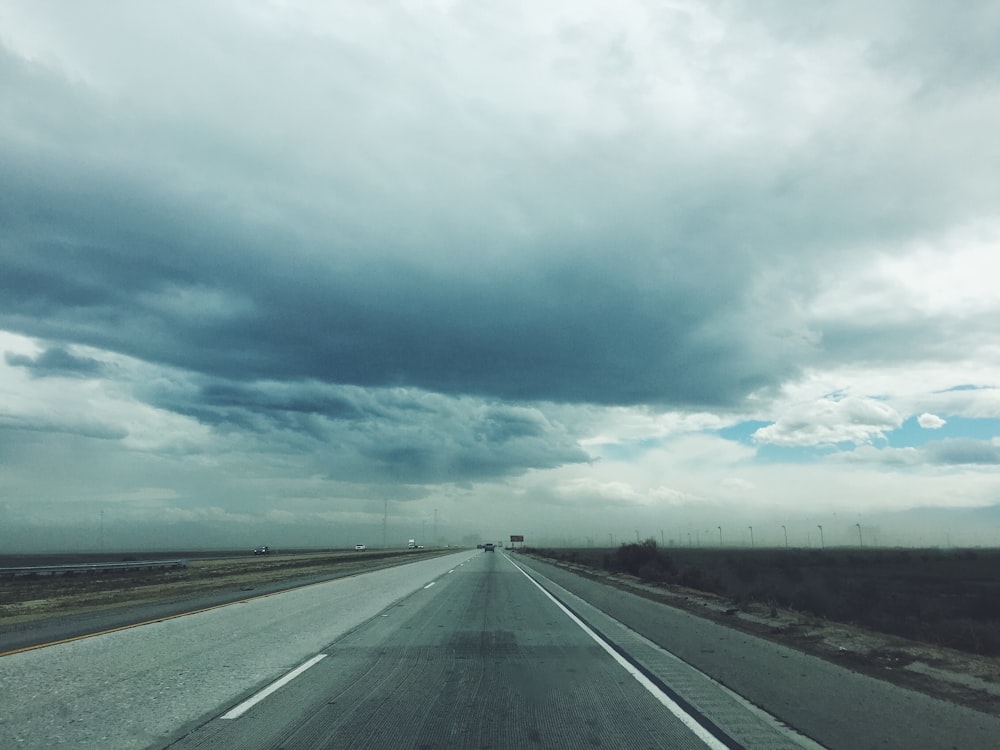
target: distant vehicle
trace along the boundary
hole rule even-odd
[[[408,549],[416,549],[417,547],[416,541],[414,539],[410,539],[408,542]]]
[[[256,547],[253,551],[253,555],[266,555],[271,553],[272,551],[270,547],[266,545]]]
[[[477,545],[477,549],[482,549],[484,548],[484,544],[480,543],[478,544]]]
[[[366,545],[362,544],[356,544],[354,549],[356,550],[354,551],[365,551],[366,549]]]
[[[487,551],[494,551],[496,546],[492,543],[486,543],[484,546],[484,550]]]

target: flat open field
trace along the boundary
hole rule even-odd
[[[784,644],[870,675],[990,713],[1000,713],[1000,550],[755,549],[658,548],[651,542],[614,548],[530,549],[523,550],[614,586]]]
[[[455,550],[423,549],[419,550],[295,552],[256,556],[248,552],[179,552],[28,556],[0,556],[0,568],[84,563],[188,559],[187,568],[148,569],[0,576],[0,626],[74,614],[184,598],[221,589],[252,590],[264,584],[307,582],[318,578],[340,576],[405,563],[420,557],[441,554]]]
[[[824,550],[762,549],[658,548],[653,542],[610,549],[577,549],[533,550],[538,554],[610,572],[630,573],[649,583],[680,586],[725,597],[737,608],[756,603],[798,611],[833,621],[861,625],[872,630],[983,655],[1000,656],[1000,550],[878,549],[829,548]]]

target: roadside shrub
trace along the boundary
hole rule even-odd
[[[614,572],[624,572],[648,580],[664,580],[674,572],[674,564],[670,557],[665,553],[658,549],[655,541],[650,539],[638,544],[625,544],[618,548],[612,556],[606,558],[606,568]]]
[[[781,572],[787,580],[792,583],[801,583],[803,580],[803,572],[801,566],[791,561],[781,564],[780,568]]]
[[[736,568],[736,573],[737,577],[742,583],[747,584],[757,581],[758,577],[758,570],[757,566],[751,563],[747,563]]]
[[[678,582],[685,587],[710,593],[721,594],[726,593],[726,588],[722,581],[716,576],[709,573],[700,567],[688,566],[681,571],[678,577]]]
[[[968,612],[972,619],[990,621],[994,623],[1000,623],[1000,596],[989,592],[984,591],[971,597],[967,606]]]
[[[831,614],[829,604],[831,600],[829,594],[813,587],[804,587],[794,594],[791,598],[790,603],[793,609],[821,617],[827,617]]]
[[[638,576],[643,580],[659,582],[665,581],[669,578],[669,574],[658,561],[646,561],[638,568]]]

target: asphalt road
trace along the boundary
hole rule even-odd
[[[302,661],[474,554],[467,551],[261,597],[248,598],[198,613],[0,657],[0,748],[38,748],[63,747],[125,750],[163,746],[186,728],[197,726],[260,687],[278,679]]]
[[[465,552],[239,603],[185,617],[0,658],[0,747],[149,748],[581,748],[816,748],[816,743],[785,727],[705,674],[711,674],[830,748],[994,748],[1000,720],[928,699],[615,591],[532,561],[548,594],[502,552]],[[627,628],[584,601],[594,600],[631,626]]]
[[[666,694],[632,665],[606,647],[503,554],[486,552],[476,555],[307,660],[301,674],[259,700],[256,694],[169,746],[174,750],[201,748],[481,748],[737,748],[750,740],[755,747],[802,747],[705,678],[692,689],[709,703],[711,716],[697,710],[669,689]]]

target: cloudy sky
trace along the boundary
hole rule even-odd
[[[994,2],[843,2],[515,0],[171,2],[2,0],[0,21],[0,544],[10,549],[347,545],[506,537],[602,544],[643,536],[679,543],[784,544],[816,545],[821,524],[830,543],[1000,544],[1000,5]]]

